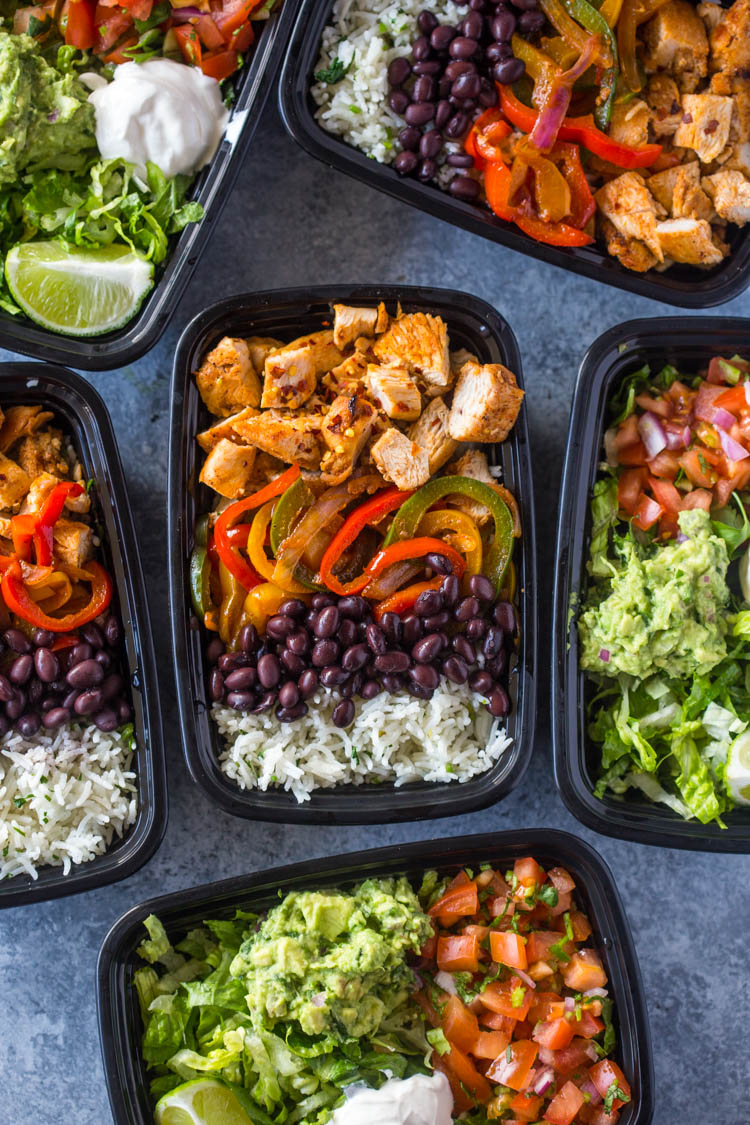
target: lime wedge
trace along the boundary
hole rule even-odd
[[[155,1112],[155,1125],[252,1125],[251,1119],[242,1107],[231,1089],[217,1080],[204,1078],[191,1081],[176,1088],[162,1097],[157,1104]]]
[[[24,312],[36,323],[52,331],[77,336],[90,336],[112,331],[130,320],[153,283],[153,266],[136,254],[126,245],[114,244],[95,250],[70,251],[58,242],[24,242],[11,249],[5,260],[5,274],[12,296]]]
[[[737,804],[750,805],[750,730],[738,736],[732,743],[730,747],[724,774],[727,785],[732,797]]]

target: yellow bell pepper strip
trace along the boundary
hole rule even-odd
[[[499,160],[487,165],[484,174],[485,192],[489,206],[498,217],[514,223],[529,236],[545,244],[561,246],[585,246],[593,242],[593,237],[584,231],[564,222],[548,223],[532,215],[523,213],[509,202],[512,187],[511,170]]]
[[[623,0],[603,0],[598,9],[600,14],[606,21],[610,28],[614,28],[619,19],[623,4]]]
[[[333,569],[343,554],[352,544],[363,529],[367,526],[379,522],[389,513],[395,509],[400,508],[406,499],[413,495],[413,491],[402,491],[393,486],[379,491],[356,508],[348,517],[332,539],[321,560],[320,569],[320,579],[323,584],[336,593],[343,594],[346,588],[335,576]]]
[[[621,71],[626,84],[633,93],[638,93],[643,86],[636,56],[636,36],[637,28],[652,17],[668,0],[624,0],[617,25],[617,42],[619,53]]]
[[[565,117],[558,134],[560,140],[574,141],[601,158],[618,167],[626,169],[649,167],[658,159],[662,151],[662,145],[651,144],[636,148],[615,142],[595,126],[593,116]],[[531,133],[539,117],[536,110],[523,104],[515,95],[510,86],[497,84],[502,110],[508,120],[517,128],[526,133]]]
[[[2,558],[2,580],[0,587],[5,604],[10,612],[33,626],[55,633],[70,632],[91,621],[109,607],[113,593],[113,585],[109,573],[98,563],[92,560],[80,573],[91,586],[91,597],[83,607],[61,617],[53,617],[43,611],[30,596],[23,581],[20,561],[14,556]]]
[[[465,495],[488,508],[493,518],[494,526],[493,542],[483,559],[483,573],[494,583],[496,590],[500,589],[512,553],[513,543],[513,519],[507,504],[491,487],[470,477],[456,475],[433,478],[405,502],[395,515],[383,546],[388,547],[393,543],[412,538],[425,513],[439,500],[450,494]]]
[[[276,564],[267,557],[265,550],[266,536],[271,523],[275,505],[280,502],[270,500],[257,511],[253,519],[247,541],[247,551],[251,564],[260,576],[268,581],[273,581]],[[305,592],[308,587],[292,579],[282,582],[277,580],[276,584],[290,593],[297,594]]]
[[[545,94],[539,106],[539,112],[529,137],[529,142],[541,152],[547,152],[554,146],[571,102],[572,90],[576,82],[595,60],[601,40],[600,36],[588,36],[583,52],[571,68],[559,74]]]
[[[586,0],[561,0],[567,12],[594,36],[598,36],[608,45],[612,60],[611,65],[604,70],[594,115],[597,126],[602,129],[606,128],[611,118],[619,72],[618,48],[615,36],[609,24],[600,12]]]
[[[524,62],[527,74],[534,83],[534,89],[532,95],[532,101],[537,106],[543,104],[546,97],[563,72],[563,68],[558,62],[536,46],[517,34],[513,34],[511,44],[514,56]],[[577,54],[573,55],[572,63],[577,58]]]
[[[270,617],[276,614],[282,602],[288,599],[288,592],[270,582],[264,582],[253,588],[246,596],[243,608],[243,617],[246,617],[249,623],[253,624],[260,635],[265,633],[266,623]]]
[[[419,535],[436,536],[442,531],[451,531],[457,533],[457,537],[462,541],[459,548],[454,540],[453,545],[462,551],[466,559],[465,578],[481,573],[483,548],[481,534],[475,521],[467,514],[456,509],[438,509],[427,512],[419,522],[417,530]]]
[[[533,169],[533,193],[537,215],[546,223],[558,223],[571,213],[571,189],[565,178],[553,161],[537,152],[531,145],[520,146],[517,159]]]
[[[219,635],[227,647],[231,649],[235,647],[241,626],[241,620],[246,593],[243,583],[220,560],[219,569],[219,575],[221,590],[221,602],[219,608]]]
[[[230,533],[240,516],[263,505],[269,500],[281,495],[300,475],[299,466],[292,466],[275,480],[254,494],[227,507],[217,519],[214,529],[214,540],[216,552],[226,568],[248,591],[262,580],[240,553],[240,547],[232,542]]]
[[[561,0],[539,0],[539,5],[549,21],[568,44],[577,51],[579,56],[586,54],[592,38],[590,32],[579,24],[569,13]],[[608,42],[600,37],[594,36],[597,40],[594,52],[587,65],[600,65],[606,68],[612,65],[612,53]]]
[[[565,70],[572,66],[578,56],[577,52],[567,44],[561,36],[555,36],[553,37],[542,37],[541,42],[541,46],[544,53],[549,56],[552,61],[558,65],[560,69]]]

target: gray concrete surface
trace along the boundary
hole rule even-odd
[[[95,961],[102,939],[119,915],[145,897],[275,864],[393,842],[526,826],[556,826],[576,832],[592,842],[614,871],[631,920],[649,1000],[657,1083],[656,1125],[747,1125],[750,1072],[747,1038],[750,991],[748,859],[653,849],[610,840],[582,829],[564,809],[553,784],[547,711],[547,670],[541,660],[538,735],[534,761],[521,786],[497,808],[452,820],[377,829],[310,829],[245,823],[218,812],[190,781],[183,763],[172,688],[164,544],[169,373],[176,342],[188,319],[214,300],[238,292],[294,285],[378,281],[445,285],[477,294],[495,305],[510,320],[522,350],[534,451],[543,636],[549,608],[558,489],[572,387],[583,351],[603,330],[632,317],[657,317],[675,311],[528,260],[424,215],[323,167],[300,151],[284,133],[274,105],[267,108],[248,162],[169,332],[149,356],[127,369],[91,376],[112,411],[138,527],[163,678],[161,686],[168,752],[170,813],[167,837],[153,861],[137,875],[111,888],[47,904],[5,911],[0,917],[0,1124],[5,1125],[104,1125],[111,1120],[99,1052],[95,1004]],[[750,292],[721,309],[727,315],[750,315]]]

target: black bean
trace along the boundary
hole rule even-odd
[[[449,166],[468,169],[474,167],[474,159],[469,153],[450,153],[446,158],[446,162]]]
[[[423,103],[433,101],[437,92],[435,80],[429,76],[425,75],[417,77],[412,90],[412,98],[415,103]]]
[[[27,712],[18,718],[16,725],[16,729],[22,737],[27,738],[33,737],[39,731],[41,723],[39,715],[35,712]]]
[[[94,660],[101,665],[103,669],[108,670],[112,665],[112,657],[106,650],[102,649],[95,652]]]
[[[439,590],[425,590],[417,598],[414,606],[414,610],[417,615],[421,617],[426,617],[439,612],[444,608],[444,598]]]
[[[411,73],[411,66],[408,60],[404,56],[400,56],[393,59],[389,65],[387,74],[389,83],[393,87],[399,87],[403,85],[409,77]]]
[[[471,121],[465,112],[459,112],[453,115],[445,127],[445,133],[450,139],[457,140],[462,138],[468,130]]]
[[[31,706],[37,705],[41,700],[45,692],[45,684],[36,677],[28,684],[27,693],[28,701]]]
[[[428,664],[438,656],[443,647],[443,641],[440,633],[433,633],[416,642],[411,651],[411,655],[415,661],[421,664]]]
[[[41,702],[40,707],[41,711],[44,713],[60,705],[61,700],[57,695],[45,697]]]
[[[54,653],[47,647],[39,647],[34,654],[34,667],[38,678],[44,683],[50,683],[59,678],[60,672],[60,664],[58,659]]]
[[[355,713],[355,707],[350,699],[343,699],[337,704],[332,713],[332,721],[334,725],[340,728],[348,727],[354,721]]]
[[[423,623],[425,632],[430,633],[437,632],[443,629],[451,620],[451,614],[446,609],[439,613],[431,615],[423,619]]]
[[[130,705],[127,701],[121,700],[117,708],[118,720],[118,724],[122,725],[128,722],[132,719],[133,713],[132,707]]]
[[[119,674],[115,673],[106,677],[101,685],[102,696],[105,701],[113,698],[120,694],[125,689],[125,682]]]
[[[444,100],[448,99],[450,94],[450,89],[452,84],[451,80],[443,76],[438,81],[438,95],[439,99]],[[443,121],[437,126],[442,128]],[[436,111],[436,122],[438,122],[438,115]]]
[[[303,699],[307,699],[313,695],[317,689],[319,681],[317,673],[312,669],[307,669],[300,677],[298,683],[300,694]]]
[[[102,708],[105,698],[101,689],[92,689],[78,693],[73,709],[77,715],[85,716],[93,714],[97,712]],[[214,693],[213,686],[213,678],[218,675],[221,679],[221,674],[214,670],[210,680],[212,700],[219,701],[223,696],[223,677],[222,679],[221,690],[218,695]]]
[[[17,656],[11,665],[8,672],[8,677],[12,683],[19,685],[23,685],[27,683],[31,676],[34,670],[34,659],[29,653]]]
[[[423,620],[414,613],[406,614],[401,620],[402,626],[402,637],[404,645],[411,646],[423,636]]]
[[[379,625],[372,623],[367,626],[366,633],[366,641],[371,651],[377,656],[385,653],[387,649],[387,643],[385,635]]]
[[[486,670],[481,670],[474,673],[469,680],[469,686],[472,691],[482,695],[488,697],[494,686],[492,676]]]
[[[420,62],[415,62],[412,69],[414,73],[419,76],[427,76],[435,78],[441,73],[442,67],[441,63],[437,60],[425,60]]]
[[[512,49],[509,43],[492,42],[486,49],[485,56],[489,64],[497,63],[513,57]]]
[[[476,40],[465,36],[458,36],[451,41],[449,48],[449,53],[451,57],[455,59],[466,60],[470,59],[476,53],[478,46]]]
[[[262,687],[266,689],[275,688],[281,677],[281,670],[278,658],[273,654],[267,653],[258,660],[257,668],[258,678]]]
[[[512,84],[519,80],[525,73],[525,66],[523,62],[517,58],[513,57],[495,64],[492,72],[493,76],[498,83],[507,85]]]
[[[475,40],[480,40],[484,30],[484,19],[478,12],[470,11],[460,24],[460,29],[463,35]]]
[[[487,625],[484,619],[477,616],[469,619],[466,624],[465,631],[467,638],[474,642],[481,640],[484,636],[487,629]]]
[[[34,628],[32,635],[32,639],[34,644],[39,647],[47,647],[53,643],[56,634],[42,628]]]
[[[452,573],[452,564],[446,556],[435,552],[425,555],[425,564],[437,574],[444,575]]]
[[[61,705],[66,709],[72,712],[74,709],[74,705],[80,693],[74,689],[69,692],[63,697]]]
[[[480,604],[476,597],[470,596],[462,599],[456,607],[454,613],[456,620],[460,622],[466,621],[478,615],[480,611]]]
[[[106,643],[113,648],[117,647],[121,639],[122,633],[122,629],[121,624],[116,615],[111,614],[106,619],[103,627]]]
[[[534,35],[541,31],[545,24],[546,20],[545,15],[541,12],[533,10],[523,11],[518,21],[519,31],[525,35]]]
[[[246,624],[240,631],[238,640],[241,651],[247,654],[253,651],[257,643],[258,635],[255,626],[251,624]]]
[[[399,143],[404,151],[412,151],[417,149],[420,143],[421,135],[420,130],[413,126],[407,126],[399,132],[398,137]]]
[[[478,75],[474,74],[465,74],[459,76],[453,84],[451,91],[452,95],[458,98],[467,99],[477,99],[481,90],[481,81]]]
[[[304,660],[300,657],[288,650],[284,650],[279,657],[281,663],[289,674],[295,677],[300,677],[306,666]]]
[[[436,107],[435,120],[435,125],[438,130],[443,128],[450,118],[452,114],[452,108],[449,101],[445,98],[438,102]],[[450,89],[451,83],[449,81],[448,86],[448,92]]]
[[[473,647],[465,636],[460,633],[453,637],[452,644],[454,652],[462,658],[466,663],[471,664],[475,663],[475,655]]]
[[[69,686],[64,678],[53,682],[47,686],[47,690],[54,694],[64,694],[67,690]]]
[[[343,698],[350,698],[358,694],[364,679],[362,671],[353,674],[347,682],[340,686],[340,692]]]
[[[340,614],[338,609],[335,605],[323,608],[319,613],[314,628],[314,632],[318,637],[325,638],[333,637],[337,633],[340,622]]]
[[[92,622],[81,627],[80,631],[80,635],[85,642],[89,644],[95,649],[99,649],[104,647],[105,641],[102,631]]]
[[[490,27],[491,33],[494,39],[499,42],[509,43],[516,26],[516,18],[511,11],[505,10],[496,15],[492,21]]]
[[[313,611],[318,612],[322,609],[328,606],[335,605],[336,601],[335,597],[331,594],[325,593],[315,593],[311,600],[311,607]]]
[[[469,580],[469,590],[472,595],[481,601],[488,602],[492,601],[495,597],[495,589],[493,584],[486,576],[479,574],[473,574]]]
[[[503,649],[503,644],[504,636],[503,631],[498,625],[491,625],[488,629],[484,638],[482,650],[486,659],[491,659],[497,656]]]
[[[320,674],[320,681],[323,686],[331,688],[338,686],[346,682],[349,677],[349,673],[336,664],[331,664],[321,669]]]
[[[358,595],[347,595],[340,598],[338,604],[338,608],[341,615],[356,621],[362,620],[369,612],[369,604],[365,598]]]
[[[364,643],[360,643],[347,648],[343,655],[341,660],[342,668],[348,672],[357,672],[367,664],[370,658],[370,651],[368,646]]]
[[[283,640],[297,630],[297,625],[293,618],[284,614],[277,614],[270,617],[266,623],[266,635],[275,640]]]
[[[278,610],[279,614],[295,618],[300,618],[304,617],[307,611],[307,606],[300,598],[287,599],[280,604]]]
[[[251,709],[255,702],[255,697],[253,693],[249,691],[234,691],[228,693],[226,697],[226,705],[235,710],[240,711],[246,711]]]
[[[479,185],[477,181],[469,177],[463,176],[457,176],[449,183],[449,192],[454,196],[466,202],[471,202],[477,199],[479,194]]]
[[[449,100],[454,108],[454,113],[460,111],[468,111],[472,114],[476,107],[475,99],[455,97],[452,93]]]
[[[460,585],[456,576],[452,574],[446,576],[443,580],[440,587],[440,591],[443,597],[445,605],[448,607],[454,606],[458,600],[460,592]]]
[[[273,691],[268,691],[262,695],[256,704],[251,709],[251,714],[260,714],[269,711],[274,705],[276,698],[276,693]]]
[[[512,0],[513,5],[519,10],[526,11],[534,10],[538,8],[538,0]]]
[[[358,637],[359,631],[356,623],[350,619],[344,619],[341,623],[337,634],[337,638],[342,647],[345,648],[353,644]]]
[[[275,713],[280,722],[292,722],[304,716],[308,711],[308,707],[304,702],[300,701],[295,706],[287,708],[279,707]]]
[[[333,663],[338,658],[340,651],[340,647],[337,641],[330,638],[318,641],[314,646],[312,652],[312,664],[317,667],[321,668]]]
[[[478,99],[481,106],[488,108],[494,107],[498,101],[498,93],[496,87],[491,83],[483,79],[482,86]]]
[[[208,645],[206,649],[206,656],[207,662],[211,665],[215,664],[225,652],[224,643],[218,638],[213,638]]]
[[[369,700],[376,697],[381,691],[381,685],[376,680],[370,679],[363,683],[360,694],[364,700]]]
[[[257,678],[257,673],[255,668],[249,667],[237,669],[225,677],[225,687],[228,692],[245,691],[255,686]]]
[[[431,11],[425,9],[417,16],[417,24],[419,29],[425,36],[429,36],[432,31],[438,26],[438,20]]]
[[[432,102],[426,101],[425,102],[413,103],[407,107],[403,114],[404,118],[409,125],[416,126],[423,126],[432,120],[435,114],[435,106]]]
[[[433,697],[433,690],[426,687],[410,679],[405,685],[405,690],[414,697],[427,700]]]
[[[300,696],[298,685],[292,681],[288,681],[279,689],[279,704],[284,708],[292,708],[298,703]]]
[[[286,640],[286,646],[289,651],[297,656],[304,656],[310,651],[311,643],[310,636],[306,629],[301,629],[294,633],[289,635]]]
[[[392,91],[389,95],[388,100],[389,106],[393,112],[402,117],[410,102],[409,94],[400,89]]]
[[[374,664],[378,672],[385,675],[397,674],[406,671],[410,664],[410,659],[407,653],[398,651],[394,651],[385,653],[376,657]]]
[[[94,722],[98,729],[104,732],[108,733],[116,730],[119,724],[119,708],[105,708],[94,716]]]
[[[419,144],[419,151],[421,156],[425,159],[429,159],[433,160],[441,151],[443,144],[442,136],[436,128],[426,133],[422,136]]]
[[[501,627],[506,633],[513,634],[516,630],[516,616],[514,608],[512,604],[508,602],[497,602],[493,611],[493,616],[495,623]]]
[[[468,678],[468,670],[466,664],[460,656],[454,655],[446,658],[443,662],[442,669],[444,674],[448,679],[457,684],[464,684]]]
[[[475,75],[477,69],[475,63],[465,60],[452,60],[445,68],[445,76],[453,81],[466,74]]]
[[[494,658],[490,659],[486,666],[489,672],[495,680],[502,680],[506,671],[508,659],[506,650],[502,649]]]
[[[55,729],[65,724],[70,722],[70,712],[65,708],[57,706],[46,711],[42,717],[42,722],[46,729]]]
[[[438,671],[431,664],[420,664],[410,669],[409,675],[413,683],[415,683],[428,690],[433,691],[437,688],[440,679]]]
[[[385,633],[388,640],[392,643],[396,645],[400,644],[403,633],[402,619],[397,613],[389,612],[383,615],[379,624]]]
[[[101,684],[104,678],[104,670],[101,664],[93,659],[88,659],[76,664],[69,670],[66,676],[66,682],[70,687],[83,690]]]
[[[24,654],[29,653],[32,649],[32,644],[26,636],[21,630],[14,628],[8,628],[2,635],[2,639],[8,648],[19,654]]]
[[[85,642],[79,643],[69,650],[70,658],[70,668],[84,661],[93,659],[94,655],[94,648],[89,644]]]
[[[510,702],[507,694],[503,688],[498,686],[492,691],[488,702],[487,707],[491,714],[496,717],[501,717],[507,714],[510,706]]]
[[[481,12],[485,10],[486,6],[486,0],[469,0],[469,5],[470,9],[474,11]]]
[[[431,32],[429,41],[431,48],[437,51],[443,51],[448,48],[450,43],[456,37],[458,33],[455,27],[448,25],[439,25]]]

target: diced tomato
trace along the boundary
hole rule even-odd
[[[631,1088],[618,1064],[611,1059],[602,1059],[589,1069],[588,1075],[591,1081],[603,1099],[606,1098],[611,1086],[615,1084],[626,1095],[624,1099],[613,1098],[612,1109],[618,1109],[631,1098]]]
[[[648,479],[648,472],[644,467],[634,469],[627,469],[620,473],[618,481],[618,504],[620,509],[631,515],[635,512],[639,498]]]
[[[494,1060],[506,1049],[510,1041],[510,1035],[500,1030],[494,1031],[481,1031],[478,1036],[472,1053],[479,1059],[485,1059]]]
[[[664,511],[661,505],[644,493],[639,498],[633,517],[633,525],[644,531],[653,526],[660,518]]]
[[[490,948],[492,957],[495,962],[502,963],[512,968],[526,970],[528,963],[525,942],[522,936],[509,931],[505,932],[491,931],[490,936]]]
[[[681,510],[683,495],[679,491],[671,482],[654,477],[650,477],[648,483],[654,497],[666,512],[675,513]]]
[[[530,1092],[523,1091],[517,1094],[508,1105],[509,1110],[514,1113],[516,1119],[523,1122],[534,1122],[538,1120],[539,1113],[544,1099],[540,1096],[534,1094]]]
[[[441,1057],[448,1068],[465,1088],[478,1102],[483,1103],[489,1101],[492,1093],[491,1087],[488,1081],[476,1068],[468,1056],[456,1047],[452,1047],[450,1052]]]
[[[547,876],[550,881],[560,893],[572,892],[575,888],[576,884],[569,872],[565,869],[561,867],[556,867],[548,869]]]
[[[592,949],[584,948],[575,953],[568,964],[564,966],[562,971],[565,984],[575,991],[584,992],[594,988],[602,988],[606,986],[607,977],[598,953]]]
[[[252,12],[257,8],[261,6],[264,0],[224,0],[221,10],[215,11],[213,17],[224,38],[228,43],[232,33],[237,30],[248,21]]]
[[[589,1041],[582,1038],[575,1037],[569,1046],[558,1051],[552,1052],[552,1060],[551,1064],[558,1073],[563,1076],[568,1076],[581,1069],[589,1066],[592,1060],[591,1056],[595,1053],[593,1046]]]
[[[568,1081],[550,1102],[544,1114],[544,1119],[554,1125],[571,1125],[579,1110],[586,1100],[582,1092],[572,1082]]]
[[[538,1045],[530,1040],[522,1040],[510,1044],[506,1050],[495,1062],[487,1073],[488,1077],[497,1082],[507,1086],[516,1091],[522,1091],[526,1085],[529,1075],[538,1054]]]
[[[645,446],[640,441],[635,444],[629,445],[617,453],[619,463],[626,466],[638,466],[645,465],[647,458]]]
[[[750,409],[747,399],[745,389],[745,383],[741,382],[718,395],[714,401],[714,406],[718,408],[722,408],[737,415],[747,413]]]
[[[118,8],[113,8],[99,2],[96,7],[94,19],[96,28],[95,53],[101,54],[111,49],[133,26],[133,18],[129,13]]]
[[[202,53],[201,45],[195,28],[190,24],[186,24],[171,28],[178,41],[179,47],[185,61],[189,64],[199,66],[201,65]]]
[[[528,935],[526,950],[529,963],[541,960],[547,961],[555,955],[550,953],[552,946],[560,944],[561,951],[569,956],[575,951],[575,945],[569,941],[561,942],[560,933],[554,930],[546,931],[539,930]]]
[[[136,19],[145,21],[149,19],[152,11],[154,0],[118,0],[119,6],[129,11],[134,20]]]
[[[618,454],[624,449],[640,442],[640,438],[637,425],[638,417],[635,412],[627,417],[620,425],[615,436],[614,447]]]
[[[699,508],[704,510],[709,511],[713,502],[713,496],[711,492],[706,489],[694,489],[682,495],[683,496],[680,510],[694,510]]]
[[[426,961],[433,960],[436,954],[437,940],[437,935],[433,934],[425,943],[420,951],[421,958]]]
[[[480,943],[488,937],[491,931],[489,926],[478,925],[469,923],[464,926],[462,930],[463,934],[477,937]]]
[[[203,74],[220,82],[238,70],[239,60],[237,50],[219,50],[203,55],[200,63]]]
[[[557,992],[542,992],[536,991],[527,1016],[532,1022],[545,1021],[562,1017],[564,1013],[564,1000]]]
[[[251,22],[248,21],[230,34],[229,44],[230,48],[240,53],[246,52],[252,45],[255,39],[255,33]]]
[[[550,1050],[559,1050],[568,1046],[574,1037],[574,1031],[572,1022],[564,1018],[556,1018],[536,1025],[532,1035],[533,1039],[542,1046]]]
[[[655,477],[671,481],[674,481],[678,474],[680,469],[678,453],[672,450],[663,450],[653,458],[648,461],[648,468],[650,473]]]
[[[490,918],[502,918],[502,925],[506,926],[510,925],[510,921],[515,913],[516,904],[504,893],[494,898],[487,900],[486,904]]]
[[[476,883],[467,879],[466,883],[451,887],[445,893],[428,911],[429,916],[438,916],[443,925],[448,926],[462,917],[471,916],[477,913],[479,906]],[[445,922],[448,917],[452,918],[452,922]]]
[[[95,0],[70,0],[68,7],[68,14],[65,29],[65,43],[79,49],[86,50],[91,49],[96,41],[96,32],[94,20],[95,12]]]
[[[111,50],[105,52],[95,51],[102,59],[105,63],[117,65],[119,66],[132,60],[128,52],[138,44],[138,36],[134,33],[121,38],[118,42]]]
[[[662,417],[666,418],[670,417],[672,410],[672,405],[666,398],[655,398],[645,393],[636,396],[635,401],[644,411],[648,411]]]
[[[224,49],[226,45],[224,38],[211,16],[203,13],[192,21],[203,45],[207,50]]]
[[[575,1035],[588,1039],[592,1038],[599,1034],[604,1028],[604,1022],[587,1010],[583,1010],[580,1019],[571,1021],[570,1025]]]
[[[585,940],[592,934],[592,928],[586,915],[579,911],[571,911],[570,918],[574,939],[577,943]]]
[[[478,1017],[480,1025],[503,1033],[510,1039],[513,1034],[517,1022],[514,1018],[508,1017],[496,1012],[488,1010],[484,1010],[478,1013]]]
[[[525,1019],[532,1002],[534,990],[526,987],[520,979],[514,976],[508,981],[493,981],[482,991],[480,998],[485,1007],[500,1014],[516,1020],[521,1020]],[[514,998],[521,1001],[517,1004],[512,1003]]]
[[[479,967],[479,942],[475,936],[456,935],[440,936],[437,942],[437,963],[440,970],[448,972],[457,972],[462,971],[477,972]]]
[[[545,880],[546,876],[544,871],[533,857],[525,857],[515,861],[514,866],[514,875],[521,886],[528,888],[535,886],[540,886]]]
[[[675,380],[666,391],[666,395],[674,402],[677,412],[681,414],[687,414],[691,408],[697,393],[679,380]]]
[[[582,1107],[579,1113],[579,1120],[586,1125],[616,1125],[619,1118],[619,1111],[615,1111],[611,1114],[607,1114],[602,1104],[596,1105],[589,1103]]]
[[[560,892],[558,895],[558,901],[556,905],[548,908],[547,913],[553,919],[558,917],[569,911],[572,904],[572,892]]]
[[[450,996],[442,1014],[441,1022],[444,1033],[449,1042],[465,1052],[473,1053],[480,1033],[477,1018],[457,996]]]
[[[710,451],[693,447],[679,457],[679,463],[691,483],[703,488],[712,488],[718,478],[717,474],[713,466],[712,457],[708,455]]]
[[[443,1057],[435,1050],[432,1057],[433,1068],[446,1076],[449,1082],[453,1096],[454,1108],[457,1112],[464,1112],[475,1108],[475,1104],[464,1089],[459,1078],[447,1065]]]

